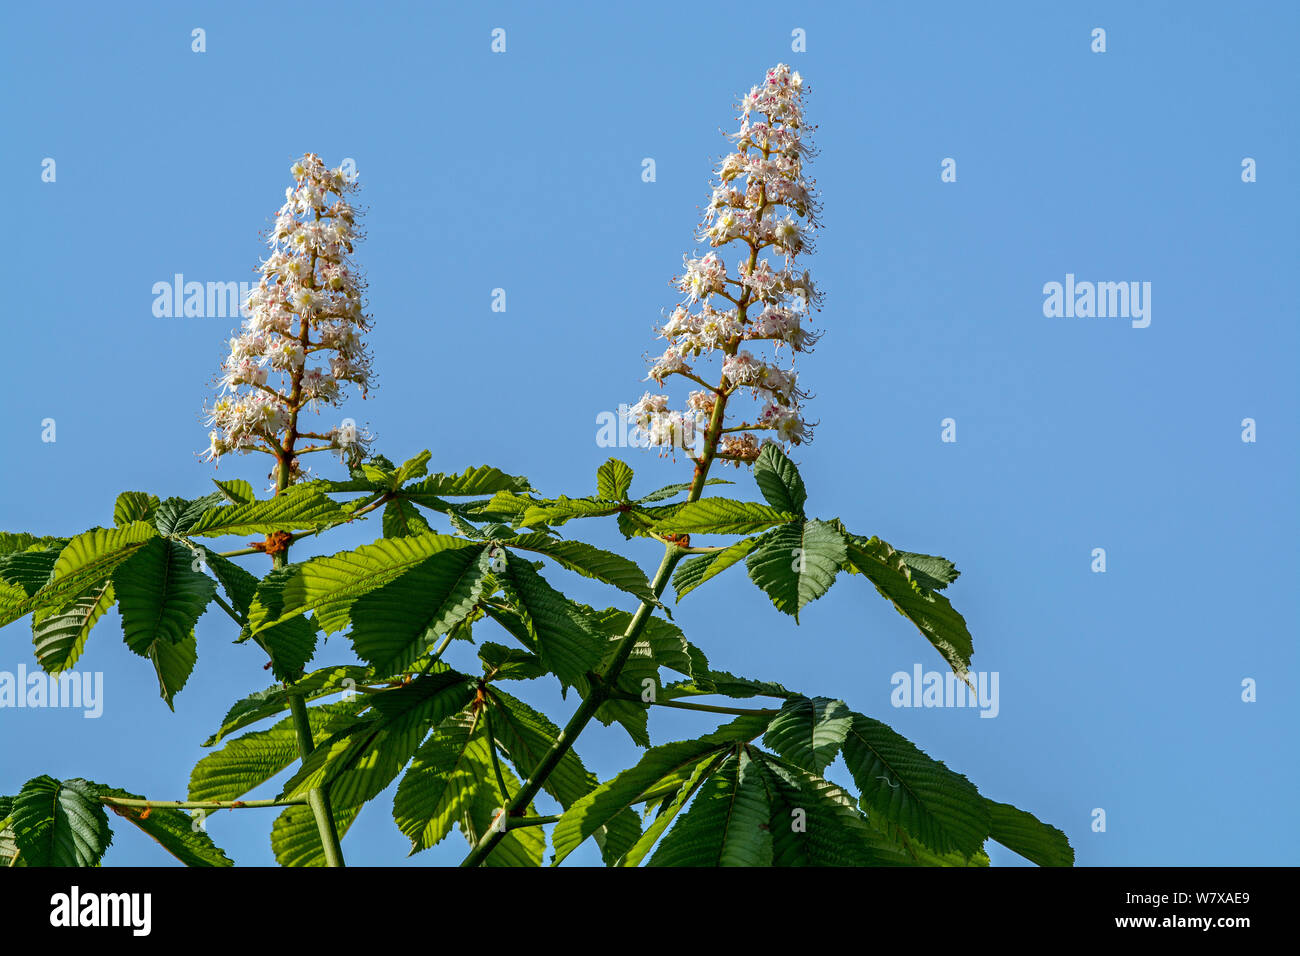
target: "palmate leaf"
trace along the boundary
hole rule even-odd
[[[191,501],[186,499],[174,497],[162,501],[155,512],[154,523],[159,533],[165,536],[177,536],[185,534],[208,510],[222,505],[228,499],[223,490]]]
[[[984,799],[991,819],[990,838],[1040,866],[1053,866],[1068,867],[1074,865],[1074,852],[1064,833],[1055,827],[1043,823],[1031,814],[1010,805]]]
[[[19,552],[37,550],[59,550],[67,544],[69,539],[50,536],[39,536],[24,532],[8,532],[0,531],[0,557]]]
[[[499,748],[523,777],[530,778],[560,735],[560,729],[542,714],[498,688],[493,688],[488,692],[492,705],[492,729]],[[575,751],[569,748],[543,783],[543,789],[567,809],[597,786],[599,780],[585,768]],[[634,812],[627,809],[593,834],[603,853],[607,863],[613,863],[621,849],[637,839],[640,827]]]
[[[525,492],[531,487],[526,477],[510,475],[496,468],[487,465],[469,469],[458,475],[434,474],[415,484],[405,486],[402,490],[403,496],[420,504],[442,505],[439,499],[445,497],[454,497],[490,495],[500,492]]]
[[[224,747],[203,757],[192,770],[189,783],[189,801],[226,801],[238,799],[278,774],[299,758],[298,740],[292,719],[287,717],[266,730],[249,732],[228,742]],[[309,723],[314,738],[329,735],[353,721],[362,704],[353,700],[307,708]]]
[[[158,497],[145,492],[129,491],[120,494],[116,500],[113,515],[114,526],[121,527],[139,521],[152,522],[160,503]]]
[[[770,866],[773,860],[773,835],[770,822],[772,814],[761,771],[743,750],[738,754],[730,754],[703,783],[686,813],[679,817],[649,860],[650,866]]]
[[[188,537],[212,537],[309,530],[343,520],[348,516],[340,506],[312,485],[299,485],[282,492],[268,500],[210,508],[203,513],[184,532]]]
[[[892,822],[939,855],[957,851],[967,858],[979,852],[989,834],[991,822],[986,802],[966,777],[947,768],[942,762],[932,759],[886,725],[863,715],[854,713],[843,744],[844,760],[861,794],[861,805],[873,819]]]
[[[669,743],[648,749],[635,766],[626,770],[581,798],[568,808],[551,834],[557,864],[601,828],[611,823],[624,811],[638,802],[661,781],[670,776],[681,782],[700,764],[734,747],[737,743],[751,740],[763,733],[769,721],[765,717],[748,715],[740,717],[710,734],[695,740]]]
[[[797,622],[801,610],[809,603],[826,593],[833,584],[836,574],[848,559],[845,537],[834,525],[817,520],[791,522],[762,536],[746,561],[751,580],[768,594],[777,609],[794,616]]]
[[[958,578],[960,573],[952,562],[942,557],[909,552],[898,551],[898,555],[909,568],[913,580],[923,588],[931,590],[942,590]]]
[[[701,786],[725,760],[734,759],[734,754],[724,751],[657,783],[655,790],[663,789],[662,795],[657,795],[659,809],[642,834],[617,861],[617,865],[624,867],[634,867],[640,865],[684,807],[688,805]],[[645,794],[647,809],[655,802],[656,797]]]
[[[597,494],[599,498],[607,500],[621,501],[626,499],[633,477],[633,469],[620,459],[611,458],[597,470]]]
[[[531,533],[502,539],[501,544],[507,547],[545,555],[564,567],[585,576],[611,585],[653,605],[660,605],[643,571],[636,563],[617,554],[580,541],[558,539],[542,533]]]
[[[642,505],[649,504],[667,499],[688,491],[693,487],[693,483],[688,482],[669,485],[641,498],[637,499],[637,503]],[[726,479],[710,478],[705,481],[703,485],[730,484],[735,483]]]
[[[249,482],[243,479],[234,479],[226,481],[212,479],[225,498],[233,504],[248,504],[256,500],[256,496],[252,486]]]
[[[837,785],[769,754],[754,752],[755,762],[761,770],[771,814],[769,824],[773,839],[773,866],[907,866],[910,860],[895,844],[881,837],[857,808],[852,797]]]
[[[387,584],[359,598],[352,608],[351,641],[357,656],[372,665],[376,674],[381,676],[399,672],[423,655],[433,641],[442,636],[471,613],[482,595],[489,572],[489,555],[485,545],[439,551]]]
[[[763,496],[773,508],[803,516],[807,495],[806,489],[796,467],[775,443],[766,443],[755,461],[753,474]]]
[[[513,554],[506,554],[506,570],[499,575],[499,581],[514,607],[531,642],[529,649],[537,653],[544,666],[558,677],[564,687],[585,683],[586,675],[599,661],[604,652],[605,637],[579,608],[548,584],[529,563]]]
[[[15,846],[25,865],[39,867],[96,866],[113,839],[103,805],[99,801],[95,785],[81,778],[60,781],[48,776],[41,776],[28,781],[14,800],[10,812],[9,828],[13,830]]]
[[[349,624],[351,607],[360,597],[385,585],[438,552],[466,548],[481,549],[480,543],[441,534],[422,534],[409,537],[386,539],[356,549],[290,566],[278,575],[273,574],[264,580],[249,611],[249,625],[253,634],[312,610],[320,626],[328,635],[343,630]]]
[[[33,634],[36,658],[46,673],[57,674],[72,667],[82,654],[87,639],[96,622],[115,602],[111,580],[105,580],[60,609],[42,607],[33,614]]]
[[[690,558],[682,562],[673,573],[672,580],[678,602],[688,593],[749,555],[759,543],[760,537],[749,537],[736,542],[723,550]]]
[[[492,786],[489,744],[481,723],[481,715],[466,711],[446,719],[433,730],[417,752],[394,797],[393,815],[398,828],[412,841],[411,854],[434,846],[447,836],[455,824],[467,814],[479,786]]]
[[[527,680],[542,676],[546,671],[537,655],[531,652],[491,642],[484,642],[479,645],[479,658],[484,663],[485,674],[489,680]]]
[[[121,528],[92,530],[76,536],[59,552],[44,582],[25,599],[0,611],[0,626],[42,607],[64,607],[79,595],[108,579],[117,568],[157,536],[153,527],[144,522],[134,522]],[[29,575],[40,569],[21,567],[23,557],[35,561],[36,555],[43,555],[39,562],[42,567],[49,556],[49,552],[26,552],[10,556],[10,562],[4,572],[6,580],[30,581]]]
[[[215,594],[216,584],[206,575],[192,569],[194,557],[188,548],[176,542],[153,537],[113,571],[113,583],[118,602],[126,644],[138,654],[147,655],[156,642],[178,644],[192,633],[195,623]]]
[[[155,639],[141,656],[147,657],[154,665],[155,673],[159,683],[160,695],[169,708],[174,710],[174,698],[187,682],[197,661],[197,643],[195,635],[191,632],[188,636],[175,643],[163,638]]]
[[[788,699],[802,696],[777,683],[754,680],[711,669],[706,669],[693,675],[691,680],[672,684],[662,690],[660,695],[670,699],[717,694],[739,699],[745,699],[761,696]]]
[[[845,740],[854,716],[844,702],[821,697],[812,698],[798,697],[786,701],[779,714],[773,718],[763,738],[764,744],[788,761],[809,772],[820,774],[834,759]]]
[[[472,846],[492,827],[501,809],[519,790],[519,780],[505,767],[500,768],[508,791],[504,794],[499,791],[483,714],[466,711],[443,720],[421,747],[399,786],[394,802],[394,818],[400,828],[412,841],[412,854],[437,844],[458,824]],[[489,865],[540,866],[545,839],[537,828],[509,830],[489,858]]]
[[[240,700],[229,709],[217,731],[203,742],[202,746],[209,747],[235,732],[254,723],[283,712],[289,708],[289,689],[280,683]],[[294,685],[292,693],[308,701],[338,693],[355,693],[358,688],[373,677],[369,669],[354,665],[337,665],[323,668],[305,676]]]
[[[943,596],[925,587],[917,580],[902,553],[877,538],[848,536],[848,567],[868,578],[881,594],[890,600],[901,614],[912,622],[941,654],[955,673],[965,680],[973,653],[973,642],[964,619]]]
[[[47,583],[62,550],[59,546],[0,554],[0,627],[20,618],[33,609],[28,599]]]
[[[271,846],[278,864],[285,867],[322,867],[327,865],[318,827],[313,810],[307,805],[296,805],[287,808],[277,816],[271,830]],[[359,814],[361,807],[353,805],[343,806],[336,800],[331,800],[331,808],[338,837],[341,841]]]
[[[705,498],[697,501],[644,510],[653,519],[656,530],[662,533],[749,534],[800,519],[799,515],[761,504],[721,498]]]
[[[359,805],[382,791],[409,761],[430,729],[448,716],[462,710],[472,697],[474,683],[468,676],[443,668],[400,687],[367,696],[370,710],[322,741],[304,761],[298,771],[283,787],[282,797],[303,796],[311,790],[328,787],[332,797],[345,805]]]
[[[574,518],[607,516],[617,513],[621,507],[619,503],[590,498],[571,498],[562,496],[554,500],[545,501],[521,500],[527,506],[518,512],[517,524],[526,527],[535,527],[553,525],[559,526]],[[519,498],[511,499],[498,494],[489,503],[489,507],[495,506],[506,508],[519,505]]]
[[[383,536],[387,538],[404,537],[420,534],[430,533],[432,529],[425,518],[421,515],[414,504],[401,498],[395,498],[385,505],[382,516],[382,526]]]
[[[181,809],[153,807],[149,808],[123,807],[108,803],[107,808],[133,825],[155,840],[166,851],[188,867],[227,867],[235,865],[214,842],[202,827],[195,828],[195,819]],[[139,800],[145,798],[124,790],[95,785],[99,796]]]

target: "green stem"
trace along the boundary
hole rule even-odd
[[[672,700],[666,701],[657,701],[650,701],[650,705],[677,709],[740,716],[771,716],[780,713],[780,709],[774,708],[740,708]],[[612,695],[613,699],[625,700],[632,702],[643,702],[641,697],[629,694]]]
[[[237,613],[233,607],[218,594],[214,593],[213,597],[215,602],[238,624],[243,628],[247,623],[242,616]]]
[[[540,790],[543,783],[567,753],[601,705],[609,696],[609,690],[631,653],[652,612],[652,604],[643,601],[634,615],[611,661],[530,776],[504,810],[508,818],[524,810]],[[494,826],[482,837],[462,863],[463,867],[479,866],[504,836],[505,832]],[[684,553],[679,547],[668,545],[659,569],[651,583],[652,591],[657,599],[666,587],[672,571]]]
[[[317,824],[327,867],[344,867],[342,852],[330,803],[325,789],[317,788],[309,791],[306,798]],[[301,759],[305,761],[314,750],[314,746],[305,702],[302,696],[291,689],[288,698]]]
[[[115,806],[126,807],[173,809],[221,810],[230,809],[286,807],[308,804],[307,798],[274,799],[239,801],[165,801],[142,799],[131,799],[112,797],[100,797],[101,802]]]
[[[498,786],[503,809],[509,801],[509,791],[506,785],[498,756],[490,705],[484,702],[483,707],[486,723],[486,727],[493,768]]]

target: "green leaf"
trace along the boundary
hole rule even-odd
[[[492,680],[524,680],[537,678],[546,673],[539,658],[531,652],[491,642],[485,642],[479,645],[479,656],[485,666],[485,671],[490,674]]]
[[[562,496],[556,500],[530,503],[517,522],[522,526],[533,527],[552,525],[559,526],[574,518],[606,516],[617,513],[620,508],[620,504],[588,498],[570,498]],[[497,496],[491,503],[496,504],[501,496]]]
[[[228,742],[224,747],[203,757],[192,770],[189,783],[189,801],[229,801],[238,799],[278,774],[299,758],[298,742],[292,718],[287,717],[266,730],[249,732]],[[341,701],[307,708],[308,722],[314,738],[331,734],[352,722],[363,703],[356,701]]]
[[[736,542],[725,549],[685,560],[677,568],[672,577],[672,581],[679,602],[688,593],[744,558],[756,547],[761,539],[757,537],[749,537]]]
[[[765,696],[786,699],[802,696],[777,683],[753,680],[733,675],[727,672],[710,669],[694,675],[692,680],[675,683],[662,690],[661,695],[669,699],[682,697],[718,694],[738,699],[746,699],[758,696]]]
[[[818,520],[794,522],[773,530],[762,537],[746,561],[751,580],[768,594],[777,609],[794,616],[797,622],[801,609],[830,590],[838,571],[847,560],[846,542],[843,534],[833,525]]]
[[[691,805],[668,832],[649,861],[650,866],[704,867],[725,866],[771,866],[773,858],[773,838],[770,825],[771,811],[760,770],[745,752],[727,757],[716,771],[704,781]]]
[[[894,843],[881,837],[856,807],[850,795],[833,783],[765,753],[757,753],[755,763],[759,765],[771,812],[769,827],[773,836],[773,866],[855,866],[908,865],[908,858]]]
[[[754,477],[764,498],[775,508],[803,516],[807,495],[806,489],[797,469],[779,446],[773,443],[768,443],[763,446],[754,465]]]
[[[119,606],[126,643],[136,654],[146,654],[155,642],[177,644],[190,635],[197,620],[215,594],[216,586],[211,578],[191,568],[195,559],[189,549],[174,541],[153,537],[113,571],[113,583]]]
[[[900,551],[898,554],[911,571],[913,581],[922,587],[931,590],[942,590],[958,578],[960,573],[952,562],[943,557]]]
[[[192,537],[212,537],[310,530],[346,519],[347,515],[335,502],[311,485],[301,485],[289,489],[268,500],[213,508],[204,512],[184,533]]]
[[[235,732],[257,722],[288,710],[290,690],[281,684],[276,684],[264,690],[245,697],[230,708],[217,731],[203,742],[202,746],[209,747]],[[338,693],[355,694],[358,688],[373,677],[367,668],[354,665],[337,665],[322,668],[304,677],[293,685],[292,693],[310,701]]]
[[[36,536],[26,532],[6,532],[0,531],[0,556],[27,551],[36,551],[53,549],[57,552],[68,543],[69,539],[49,536]]]
[[[1064,833],[1055,827],[1043,823],[1032,815],[1011,805],[984,799],[991,818],[990,838],[1040,866],[1070,867],[1074,865],[1074,852]]]
[[[0,627],[20,618],[33,609],[29,598],[47,584],[62,548],[48,548],[0,554]]]
[[[844,741],[853,719],[853,714],[844,702],[821,697],[812,698],[798,697],[786,701],[780,713],[773,719],[764,736],[764,744],[790,762],[807,771],[820,775],[834,759]]]
[[[674,510],[666,515],[658,509],[647,509],[644,513],[655,518],[655,529],[662,533],[749,534],[799,519],[799,515],[753,502],[744,502],[721,498],[705,498],[697,501],[665,507]]]
[[[60,609],[42,608],[35,612],[32,623],[36,658],[46,673],[57,674],[72,667],[80,657],[90,632],[98,620],[115,602],[111,581],[105,580]]]
[[[113,518],[115,526],[122,527],[137,521],[152,522],[160,503],[158,497],[145,492],[129,491],[120,494],[115,503]]]
[[[285,797],[302,796],[311,790],[328,787],[331,795],[345,805],[359,805],[381,792],[409,761],[430,729],[446,717],[463,709],[471,698],[474,685],[469,677],[444,669],[416,679],[410,683],[378,694],[367,695],[371,709],[350,724],[319,743],[282,790]]]
[[[507,474],[493,467],[481,466],[468,469],[459,475],[435,474],[416,484],[403,488],[402,495],[423,505],[427,499],[442,497],[474,496],[502,492],[521,492],[529,490],[530,486],[526,478]]]
[[[660,809],[645,831],[616,863],[620,866],[627,867],[639,866],[683,808],[688,805],[701,786],[725,759],[735,759],[725,751],[717,754],[710,759],[698,763],[686,773],[678,774],[660,783],[667,791],[661,799]]]
[[[512,554],[506,554],[506,571],[499,578],[532,642],[529,649],[535,651],[546,668],[557,676],[565,688],[586,680],[585,676],[599,661],[604,651],[605,638],[576,606],[547,583],[528,562]]]
[[[201,826],[195,827],[196,818],[179,809],[154,807],[149,808],[123,807],[108,803],[107,808],[129,822],[152,838],[170,854],[188,867],[227,867],[235,865],[216,844]],[[142,796],[119,789],[95,785],[100,797],[115,797],[125,799],[142,800]]]
[[[227,481],[212,479],[225,498],[235,504],[249,504],[257,499],[252,485],[244,479],[234,479]]]
[[[493,705],[491,726],[498,746],[524,778],[530,778],[560,736],[560,729],[541,713],[501,690],[493,687],[488,693]],[[585,768],[575,751],[569,748],[543,782],[543,789],[566,809],[598,786],[598,779]],[[628,809],[593,834],[607,863],[613,863],[622,849],[637,839],[640,829],[635,813]]]
[[[456,822],[467,817],[479,786],[492,787],[489,744],[478,716],[465,712],[449,718],[436,727],[416,753],[409,769],[400,783],[394,798],[393,815],[398,828],[412,841],[411,854],[434,846],[447,836]]]
[[[866,576],[883,596],[889,599],[900,613],[911,621],[941,654],[956,674],[965,680],[973,653],[973,642],[964,619],[943,596],[926,588],[916,580],[902,553],[877,538],[867,539],[849,536],[848,557],[850,568]]]
[[[855,712],[844,742],[843,753],[847,767],[861,793],[861,806],[875,819],[883,819],[901,826],[907,833],[938,854],[956,851],[969,858],[980,850],[989,833],[990,817],[985,802],[969,779],[923,753],[916,746],[884,724]]]
[[[59,554],[50,571],[48,580],[23,601],[5,608],[0,620],[0,626],[40,607],[64,607],[77,597],[107,580],[121,564],[144,547],[147,542],[158,539],[155,530],[145,522],[135,522],[122,528],[91,530],[73,538]],[[26,570],[11,562],[4,574],[17,577]],[[26,552],[24,556],[34,561],[35,556],[49,552]],[[9,561],[16,562],[21,556],[13,554]]]
[[[500,541],[506,547],[543,554],[566,568],[582,575],[611,585],[653,605],[659,604],[644,573],[639,566],[627,558],[580,541],[557,539],[542,533],[531,533],[508,538]]]
[[[666,486],[644,497],[638,499],[637,504],[648,504],[667,499],[688,491],[693,487],[693,483],[680,483]],[[705,481],[704,485],[727,484],[735,483],[724,479],[710,478]]]
[[[254,634],[308,611],[315,611],[316,620],[328,635],[347,628],[352,606],[360,597],[385,585],[438,552],[457,549],[481,549],[480,543],[441,534],[424,534],[403,538],[384,539],[357,549],[292,565],[268,588],[272,575],[264,581],[249,612],[250,628]]]
[[[314,656],[316,644],[316,629],[304,616],[294,616],[259,632],[253,639],[271,656],[272,670],[278,680],[295,681],[306,664]],[[290,573],[287,569],[274,570],[261,582],[251,573],[208,548],[200,546],[207,566],[211,570],[226,592],[236,612],[247,620],[252,602],[259,592],[267,602],[274,603],[281,600],[279,596]]]
[[[571,804],[555,827],[551,835],[557,864],[601,828],[611,823],[628,808],[641,801],[643,795],[666,777],[690,773],[698,764],[732,748],[738,743],[754,739],[766,729],[767,718],[745,715],[696,740],[670,743],[648,749],[636,764]]]
[[[194,634],[190,633],[187,637],[176,643],[160,638],[153,641],[144,655],[153,662],[162,697],[169,707],[174,710],[174,697],[184,686],[193,670],[197,660],[197,642]]]
[[[358,657],[371,664],[379,676],[399,672],[423,655],[432,643],[469,615],[482,595],[489,568],[486,546],[476,546],[439,551],[386,585],[359,598],[353,606],[351,640]]]
[[[271,830],[271,847],[278,863],[285,867],[322,867],[327,865],[314,812],[309,806],[297,805],[286,808],[276,819]],[[331,808],[337,834],[340,840],[345,836],[361,810],[361,806],[343,806],[332,799]]]
[[[46,775],[28,781],[14,800],[10,814],[10,827],[14,834],[14,842],[26,866],[45,867],[97,866],[111,842],[112,835],[104,808],[99,801],[95,785],[79,777],[61,782]]]
[[[226,499],[224,492],[216,492],[192,501],[181,498],[168,498],[160,503],[154,519],[158,532],[165,536],[176,536],[185,534],[198,519],[210,509],[220,506]]]
[[[597,473],[597,497],[607,500],[621,501],[626,499],[633,477],[633,469],[620,459],[610,458],[606,463],[600,466]]]
[[[432,529],[425,518],[421,515],[414,504],[401,498],[395,498],[386,503],[382,516],[382,530],[385,538],[404,537],[420,534],[431,533]]]

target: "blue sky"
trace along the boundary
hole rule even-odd
[[[251,280],[293,159],[307,151],[357,163],[369,236],[356,255],[368,278],[379,389],[344,412],[368,423],[395,461],[430,447],[435,471],[488,463],[529,476],[544,493],[585,494],[610,450],[596,446],[596,415],[642,395],[646,355],[693,232],[736,100],[778,60],[800,69],[810,87],[825,228],[807,265],[826,294],[820,347],[799,363],[818,437],[794,455],[811,490],[809,510],[908,550],[945,554],[964,572],[948,593],[975,635],[974,670],[999,673],[1000,713],[890,707],[891,674],[943,661],[862,579],[843,579],[794,626],[735,569],[684,601],[676,619],[719,667],[837,698],[888,723],[998,798],[1063,828],[1083,864],[1296,864],[1297,588],[1297,160],[1295,47],[1300,7],[1147,2],[1098,4],[644,5],[79,4],[11,9],[0,45],[10,226],[4,233],[6,378],[0,386],[0,528],[67,535],[110,521],[114,496],[127,488],[198,497],[215,477],[263,478],[260,460],[202,464],[204,405],[233,320],[154,316],[154,282]],[[230,623],[213,610],[199,621],[199,668],[170,713],[145,664],[124,648],[116,613],[100,622],[77,669],[104,673],[105,713],[95,721],[69,710],[0,710],[0,793],[39,773],[86,777],[162,799],[181,797],[203,741],[233,700],[270,683],[255,648],[232,645]],[[1043,285],[1077,280],[1151,282],[1151,323],[1043,316]],[[383,796],[363,813],[343,847],[351,863],[451,864],[465,852],[459,835],[410,860]],[[208,831],[241,864],[271,864],[269,812],[214,817]],[[635,759],[623,733],[594,726],[578,750],[605,777]],[[689,464],[619,448],[645,491],[688,478]],[[0,632],[0,671],[35,666],[25,621]],[[108,865],[170,860],[138,834],[119,832]],[[654,714],[656,742],[713,729],[700,715]],[[315,546],[326,554],[379,536],[378,528],[344,532]],[[547,686],[527,694],[562,724],[571,707]],[[594,543],[623,546],[612,526],[569,526]],[[341,636],[320,649],[319,664],[351,659]],[[652,571],[659,546],[638,541],[630,553]],[[740,496],[757,495],[748,473],[732,474]],[[600,600],[597,592],[563,578],[576,598]],[[942,419],[956,420],[957,442],[940,441]],[[492,289],[506,289],[507,311],[490,311]],[[943,159],[956,160],[957,182],[940,182]],[[490,52],[495,27],[506,29],[506,53]],[[192,29],[206,30],[206,53],[191,52]],[[1257,182],[1242,182],[1243,158],[1257,161]],[[1090,50],[1095,27],[1106,29],[1106,53]],[[806,30],[807,52],[791,51],[793,29]],[[1256,420],[1257,441],[1242,442],[1242,419]],[[1257,702],[1241,701],[1244,679],[1257,681]],[[655,159],[656,182],[642,182],[642,159]],[[40,440],[45,418],[56,420],[57,441]],[[1092,832],[1093,809],[1106,810],[1106,832]],[[1106,549],[1106,573],[1090,570],[1097,547]],[[43,159],[55,159],[56,181],[41,181]],[[995,863],[1024,862],[994,847]]]

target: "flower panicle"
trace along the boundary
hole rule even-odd
[[[343,404],[349,384],[360,389],[364,397],[373,383],[372,356],[361,335],[372,327],[364,305],[365,281],[349,258],[361,234],[358,212],[348,200],[358,187],[343,167],[328,169],[317,154],[307,153],[290,167],[293,181],[267,235],[269,253],[260,266],[261,280],[245,301],[247,315],[238,334],[229,340],[230,353],[221,366],[218,398],[205,408],[210,431],[207,460],[254,451],[268,452],[290,468],[291,477],[301,475],[297,455],[311,451],[333,450],[346,460],[356,460],[370,437],[349,419],[321,433],[299,431],[299,413]]]
[[[800,74],[779,63],[739,102],[739,130],[729,136],[735,148],[720,161],[696,239],[712,247],[703,256],[684,255],[683,272],[673,280],[682,297],[658,332],[668,343],[664,353],[650,360],[649,378],[662,386],[674,374],[704,385],[699,363],[718,352],[722,360],[717,384],[691,394],[685,411],[671,411],[667,396],[648,393],[629,410],[629,418],[644,429],[652,446],[680,446],[682,431],[709,422],[717,402],[743,390],[758,403],[758,413],[739,426],[725,427],[725,414],[717,426],[715,456],[738,464],[755,460],[764,440],[796,445],[811,441],[813,425],[802,414],[808,394],[797,386],[796,369],[779,365],[775,359],[784,346],[794,355],[811,351],[821,333],[808,326],[811,311],[820,308],[821,297],[808,272],[797,269],[797,258],[813,251],[820,213],[814,181],[805,176],[805,164],[815,154],[804,118],[804,84]],[[770,342],[773,354],[770,360],[749,351]],[[731,249],[740,254],[730,270],[724,257]]]

